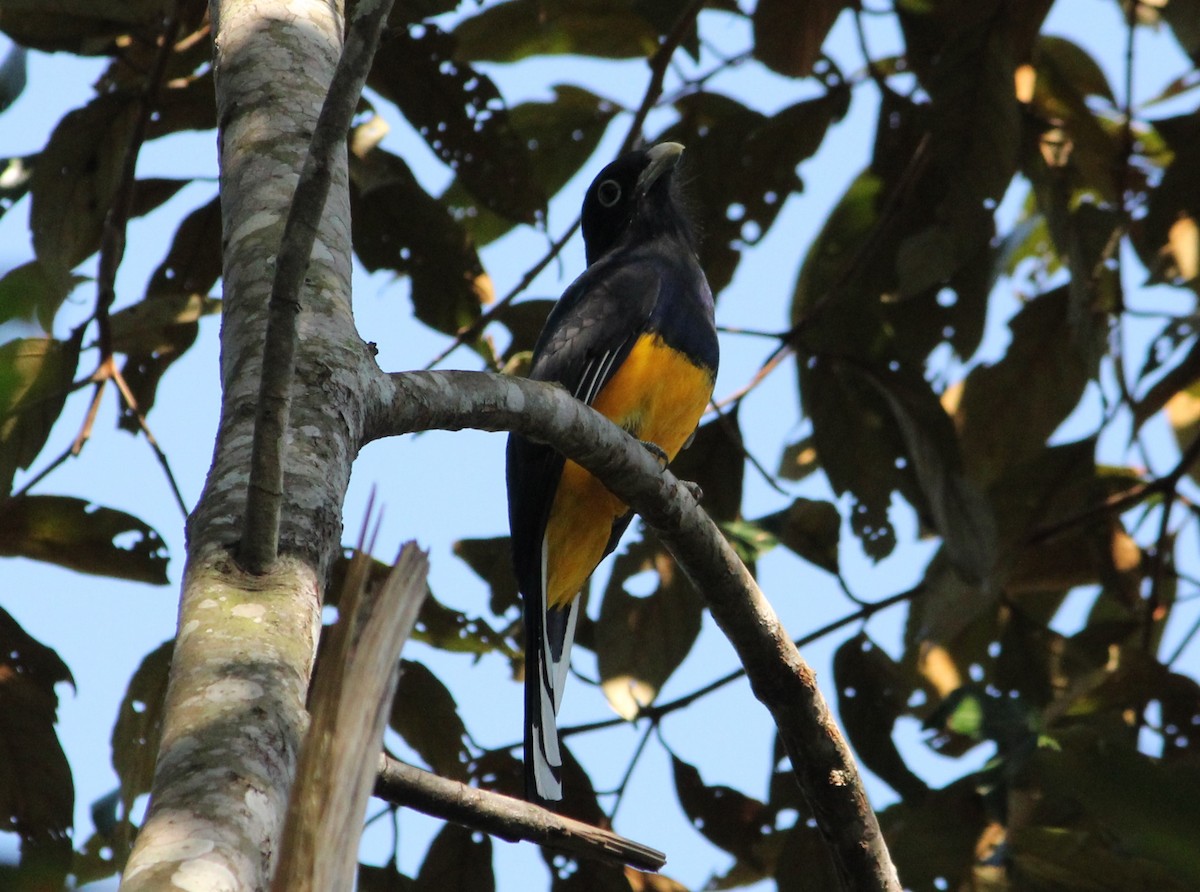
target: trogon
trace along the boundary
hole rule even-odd
[[[534,348],[530,378],[559,384],[670,461],[691,437],[711,397],[718,363],[713,297],[697,258],[697,238],[681,196],[677,165],[684,147],[674,142],[624,154],[602,170],[587,190],[581,212],[587,267],[556,303]],[[514,567],[523,600],[526,636],[525,667],[525,766],[527,799],[550,802],[562,797],[561,758],[556,719],[567,674],[581,588],[602,558],[613,550],[632,517],[629,509],[588,472],[549,447],[513,433],[507,448],[507,482]]]

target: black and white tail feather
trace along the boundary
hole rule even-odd
[[[527,636],[526,661],[526,712],[525,745],[527,798],[536,801],[556,801],[562,799],[562,759],[556,720],[569,670],[571,649],[575,633],[580,601],[575,598],[567,607],[548,609],[544,595],[539,598],[540,610],[526,610]],[[548,544],[544,536],[542,543],[541,592],[546,592]]]

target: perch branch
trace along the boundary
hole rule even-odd
[[[815,674],[801,657],[757,583],[689,491],[634,439],[560,388],[543,383],[472,372],[412,372],[381,378],[368,428],[369,436],[385,436],[432,429],[512,430],[549,444],[590,471],[657,530],[669,550],[705,597],[711,613],[738,653],[756,697],[770,710],[795,769],[797,781],[822,833],[845,889],[900,891],[897,876],[850,750],[816,685]]]

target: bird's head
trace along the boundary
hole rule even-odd
[[[664,142],[651,147],[626,153],[605,167],[588,188],[582,208],[582,228],[589,265],[612,249],[628,232],[640,230],[647,235],[672,230],[691,242],[691,231],[674,173],[684,148],[680,143]]]

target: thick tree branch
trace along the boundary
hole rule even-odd
[[[827,843],[846,889],[899,891],[899,882],[849,749],[817,687],[813,671],[801,657],[763,593],[715,525],[682,484],[631,437],[560,388],[526,380],[469,372],[398,373],[380,381],[376,411],[369,412],[367,430],[374,437],[431,429],[513,430],[551,445],[592,472],[657,530],[669,550],[705,597],[713,616],[737,651],[757,698],[771,711],[805,797]]]
[[[510,841],[529,841],[575,856],[631,865],[643,870],[659,870],[667,860],[662,853],[611,832],[554,813],[531,803],[448,779],[381,755],[374,794],[388,801]]]
[[[332,180],[332,171],[345,142],[347,132],[394,0],[360,0],[315,128],[281,239],[270,300],[252,452],[243,535],[239,546],[239,562],[252,573],[264,573],[278,555],[280,516],[283,498],[284,450],[287,438],[302,288]]]

